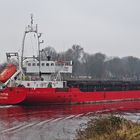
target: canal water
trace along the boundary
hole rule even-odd
[[[122,116],[130,120],[139,122],[140,118],[140,101],[135,101],[127,102],[112,103],[96,104],[74,105],[69,105],[61,106],[63,105],[47,106],[0,106],[0,140],[72,140],[75,138],[76,130],[84,126],[86,122],[92,118],[108,114],[113,114]]]

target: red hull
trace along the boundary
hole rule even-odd
[[[0,92],[0,104],[17,104],[21,103],[30,104],[37,104],[35,105],[42,104],[66,104],[85,103],[104,102],[114,101],[131,100],[136,100],[140,99],[140,90],[121,91],[110,91],[86,92],[82,92],[77,88],[70,88],[67,90],[63,89],[47,88],[35,88],[37,89],[31,88],[18,88],[14,87],[16,88],[7,88],[1,91]]]

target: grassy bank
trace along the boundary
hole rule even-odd
[[[140,124],[132,122],[120,117],[115,117],[117,116],[109,115],[111,116],[104,117],[100,117],[97,119],[90,120],[86,125],[86,128],[84,129],[80,128],[82,129],[77,130],[76,140],[140,140]]]

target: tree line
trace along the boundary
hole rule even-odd
[[[73,62],[73,77],[79,77],[97,79],[101,79],[108,80],[106,79],[119,80],[139,80],[140,78],[140,59],[132,56],[129,56],[121,58],[117,57],[113,57],[111,58],[102,53],[88,54],[90,53],[85,52],[83,48],[79,45],[73,45],[72,47],[67,50],[63,52],[59,52],[59,53],[52,47],[47,47],[41,51],[41,59],[44,60],[46,59],[48,55],[52,57],[50,58],[53,60],[60,60],[68,61],[72,60]]]

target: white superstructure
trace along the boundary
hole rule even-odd
[[[51,74],[59,72],[60,73],[72,73],[72,61],[40,61],[40,63],[37,59],[31,60],[30,59],[25,61],[23,66],[26,70],[27,75],[28,74],[32,73],[36,73],[36,74],[40,72],[43,74]]]

